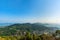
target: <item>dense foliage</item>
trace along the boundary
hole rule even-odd
[[[24,33],[26,34],[20,35],[16,35],[12,36],[14,35],[8,36],[0,36],[0,40],[60,40],[60,37],[55,37],[58,35],[53,36],[53,34],[43,34],[39,35],[34,33],[32,34],[29,32]]]
[[[53,32],[50,30],[54,30],[53,29],[45,26],[41,24],[36,24],[38,23],[33,24],[27,23],[23,23],[25,24],[14,24],[9,26],[3,27],[5,28],[0,28],[0,35],[2,36],[6,36],[10,35],[8,36],[12,35],[16,35],[18,31],[18,33],[25,32],[27,32],[28,31],[32,33],[35,32],[38,34],[45,32],[43,31],[49,32]]]
[[[0,40],[60,40],[60,30],[56,30],[54,33],[52,29],[41,24],[34,24],[26,23],[24,24],[16,24],[4,27],[5,28],[0,28]],[[51,30],[52,30],[52,31],[51,32]]]

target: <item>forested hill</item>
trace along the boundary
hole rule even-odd
[[[52,27],[51,29],[51,27],[47,27],[42,24],[33,23],[35,24],[25,23],[21,24],[17,23],[19,24],[14,24],[9,26],[3,27],[5,28],[0,28],[0,35],[14,35],[15,34],[19,31],[20,32],[24,32],[29,31],[30,32],[34,32],[34,31],[39,33],[42,32],[46,31],[50,31],[50,32],[54,30],[52,29],[56,29]]]

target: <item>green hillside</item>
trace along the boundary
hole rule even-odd
[[[6,35],[4,36],[8,35],[6,36],[11,35],[15,35],[20,33],[21,31],[21,33],[29,31],[28,32],[34,33],[32,32],[41,33],[45,31],[52,31],[53,29],[49,27],[43,26],[45,25],[35,23],[33,24],[28,23],[24,23],[22,24],[14,24],[9,26],[3,27],[5,28],[0,28],[0,35],[4,35],[2,36]]]

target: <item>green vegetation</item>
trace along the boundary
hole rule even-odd
[[[5,28],[0,28],[0,40],[60,40],[60,30],[56,30],[54,33],[52,29],[41,24],[40,25],[38,24],[34,24],[26,23],[24,24],[16,24],[4,27]]]
[[[35,32],[38,34],[45,32],[43,31],[49,32],[53,32],[50,30],[54,30],[49,27],[43,26],[45,25],[34,23],[36,24],[25,23],[23,24],[14,24],[9,26],[3,27],[5,28],[0,28],[0,36],[9,36],[7,35],[11,36],[10,35],[22,34],[22,32],[27,32],[27,31],[32,33]]]
[[[43,34],[39,35],[34,33],[34,34],[29,33],[31,32],[25,32],[27,33],[22,35],[18,35],[12,36],[14,35],[8,36],[2,36],[1,35],[0,40],[60,40],[60,37],[56,38],[58,37],[51,35],[53,34]]]

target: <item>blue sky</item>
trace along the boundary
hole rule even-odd
[[[0,23],[19,23],[32,22],[30,23],[37,22],[50,23],[60,23],[60,0],[0,0]]]

